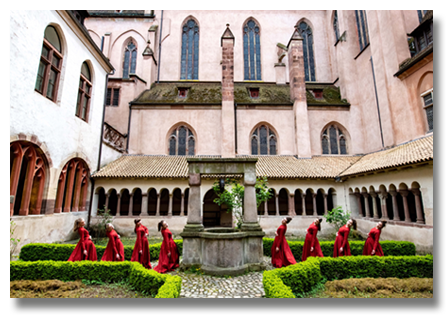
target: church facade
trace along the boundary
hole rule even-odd
[[[85,174],[92,178],[86,182],[85,193],[91,195],[88,207],[82,208],[81,215],[92,221],[98,220],[97,210],[106,206],[114,216],[114,225],[123,234],[132,234],[134,218],[139,217],[154,235],[157,222],[165,218],[174,234],[180,233],[187,222],[189,190],[187,157],[218,158],[257,157],[257,177],[266,176],[274,197],[258,208],[260,226],[271,236],[285,214],[294,217],[287,232],[302,236],[313,219],[338,206],[351,212],[361,232],[367,233],[380,218],[389,222],[381,238],[413,241],[419,250],[431,252],[433,239],[433,96],[432,11],[398,10],[394,11],[332,10],[308,11],[167,11],[88,11],[83,23],[92,41],[114,68],[104,88],[104,122],[97,125],[102,144],[88,149],[97,153],[98,158]],[[233,222],[226,209],[215,204],[212,186],[218,176],[206,175],[201,178],[202,217],[204,227],[229,226]],[[55,191],[46,198],[54,199],[55,207],[74,202]],[[30,220],[33,214],[11,213],[18,220]],[[75,212],[68,206],[61,206],[61,214]]]

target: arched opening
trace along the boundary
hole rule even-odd
[[[289,194],[287,190],[283,188],[283,189],[280,190],[279,195],[279,201],[278,199],[279,207],[279,214],[283,216],[284,215],[288,215],[288,202]]]
[[[181,209],[182,195],[181,190],[177,188],[173,192],[172,215],[175,216],[179,216],[181,213]]]
[[[160,216],[166,216],[168,215],[169,203],[169,192],[167,189],[163,189],[160,193]]]
[[[381,200],[378,193],[377,193],[375,198],[376,202],[376,203],[378,218],[382,218],[382,211],[381,204]]]
[[[213,227],[217,227],[221,225],[221,207],[212,200],[218,198],[218,197],[213,189],[210,189],[205,195],[203,201],[203,224],[205,228]]]
[[[184,196],[184,215],[187,216],[188,214],[188,207],[189,193],[189,189],[188,187],[185,191]]]
[[[142,207],[142,192],[140,188],[138,188],[133,191],[133,196],[132,215],[135,216],[139,216],[142,212],[141,205]]]
[[[156,214],[157,206],[157,191],[153,188],[149,191],[148,196],[148,215],[153,216],[157,215]]]
[[[123,189],[125,190],[122,190],[120,198],[120,216],[128,216],[129,214],[130,195],[129,190],[127,189]]]
[[[303,211],[302,200],[302,196],[303,192],[299,189],[296,189],[294,195],[294,201],[295,211],[296,215],[302,215]]]
[[[324,200],[324,193],[322,189],[320,189],[317,191],[316,200],[316,210],[318,215],[320,216],[324,214],[325,213]]]
[[[115,189],[112,189],[109,193],[108,209],[110,210],[110,214],[113,216],[116,216],[117,210],[117,204],[118,200],[117,193]]]
[[[269,198],[268,203],[268,215],[271,216],[275,216],[277,212],[276,205],[276,194],[275,189],[270,189],[271,198]]]
[[[333,210],[335,202],[336,194],[336,193],[335,189],[331,188],[328,190],[327,201],[327,210],[329,211]]]
[[[260,216],[264,215],[265,206],[265,202],[261,202],[257,209],[257,213],[259,217]],[[256,188],[256,193],[259,194],[259,190],[257,189]]]
[[[308,216],[312,216],[314,212],[313,201],[313,192],[311,189],[307,189],[306,192],[305,199],[305,203],[306,215]]]
[[[99,210],[103,210],[105,205],[106,200],[106,196],[104,188],[103,189],[102,187],[97,190],[98,198],[98,204],[97,211],[96,215],[98,215]]]

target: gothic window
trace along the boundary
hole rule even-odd
[[[336,42],[338,41],[340,36],[339,33],[338,20],[337,11],[334,11],[333,27],[335,35],[336,41]]]
[[[271,129],[266,125],[262,125],[255,129],[251,137],[251,149],[252,155],[277,155],[277,139],[275,134],[272,129]]]
[[[369,40],[367,24],[367,20],[365,10],[355,10],[357,26],[360,49],[361,50],[362,50],[369,44]]]
[[[174,130],[170,136],[169,141],[169,155],[195,155],[195,138],[191,130],[184,126],[180,126]]]
[[[331,125],[323,131],[321,140],[322,146],[322,154],[348,154],[347,146],[346,137],[343,133],[342,130],[335,125]]]
[[[67,162],[63,168],[59,177],[54,211],[55,213],[66,212],[86,211],[87,190],[89,175],[89,170],[87,164],[81,159],[75,158]]]
[[[123,78],[129,78],[129,74],[135,74],[136,72],[136,64],[137,52],[137,48],[133,41],[130,41],[125,49],[123,67]]]
[[[47,26],[44,33],[44,38],[35,86],[35,90],[51,100],[56,102],[57,93],[62,65],[62,59],[63,59],[60,39],[56,29],[52,26]]]
[[[90,101],[92,90],[92,83],[90,70],[86,62],[84,62],[81,68],[81,72],[79,84],[78,94],[76,110],[76,116],[87,122],[88,117],[88,113],[90,105]]]
[[[427,119],[428,125],[428,131],[431,132],[433,131],[433,91],[431,90],[430,92],[422,95],[423,103],[424,108]]]
[[[253,20],[249,20],[246,24],[243,29],[244,58],[244,80],[261,80],[261,70],[260,47],[260,29],[257,25]]]
[[[199,46],[199,28],[196,22],[192,19],[189,19],[182,29],[182,40],[181,63],[181,79],[196,80],[198,79],[198,68]]]
[[[303,38],[303,50],[305,70],[305,81],[315,81],[315,66],[314,62],[313,41],[313,36],[311,28],[306,22],[301,22],[297,27],[298,31]]]

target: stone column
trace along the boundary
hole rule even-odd
[[[243,223],[241,227],[242,231],[261,231],[261,228],[258,222],[256,195],[255,185],[256,181],[256,176],[255,165],[252,167],[246,169],[244,175],[244,185],[245,189],[244,192],[244,206]]]
[[[140,217],[146,216],[150,215],[148,213],[148,193],[142,193],[142,199],[141,210]]]
[[[356,198],[357,196],[358,207],[359,217],[361,217],[362,219],[363,215],[362,211],[361,194],[359,193],[355,193]]]
[[[414,195],[417,214],[417,219],[416,223],[419,224],[425,224],[422,209],[422,205],[420,195],[420,189],[418,188],[415,188],[411,189],[411,191]]]
[[[328,207],[327,200],[328,194],[323,193],[325,194],[323,194],[324,198],[323,196],[324,200],[324,214],[327,214],[328,212]]]
[[[288,215],[292,217],[296,216],[295,207],[295,203],[294,194],[290,194],[292,195],[289,195],[289,200],[288,207],[289,207],[288,211]]]
[[[396,221],[400,221],[398,206],[397,200],[396,195],[397,197],[397,192],[395,191],[392,191],[388,192],[392,195],[393,207],[393,213],[394,215],[393,220]]]
[[[186,226],[184,228],[184,232],[189,231],[203,231],[204,227],[202,223],[201,214],[202,201],[201,200],[201,192],[200,188],[201,184],[201,177],[199,173],[190,173],[189,178],[189,187],[190,185],[188,208],[188,217]]]
[[[408,203],[407,198],[408,193],[409,195],[409,191],[407,190],[399,190],[399,192],[402,196],[403,200],[403,203],[405,215],[405,222],[411,222],[411,220],[410,216]]]
[[[369,204],[368,199],[368,194],[369,193],[365,192],[361,194],[365,197],[364,198],[366,213],[366,218],[372,218]]]
[[[381,203],[382,215],[381,219],[384,220],[389,220],[387,206],[387,199],[388,195],[387,192],[381,192],[379,195],[379,196]]]
[[[277,192],[275,196],[276,198],[276,204],[275,202],[276,206],[276,216],[279,216],[279,199],[278,201],[279,197],[279,195]]]
[[[269,215],[268,210],[268,203],[266,200],[264,203],[264,215],[267,216]]]
[[[172,208],[173,198],[173,194],[169,194],[169,201],[168,216],[172,216]]]
[[[109,210],[109,207],[108,207],[110,195],[109,193],[106,193],[105,196],[106,197],[105,202],[105,208]]]
[[[181,196],[181,209],[180,216],[185,216],[184,209],[184,193],[182,193]]]
[[[379,219],[378,210],[376,200],[376,195],[378,195],[374,192],[371,192],[370,194],[372,198],[373,214],[373,218],[375,219]]]
[[[133,194],[132,192],[129,196],[129,204],[128,215],[129,217],[133,216]],[[142,200],[143,198],[143,193],[142,195]]]
[[[90,213],[92,217],[97,215],[98,208],[99,196],[97,193],[94,193],[92,202],[91,213]]]
[[[316,199],[317,193],[313,193],[312,195],[313,199],[313,216],[317,216],[317,212]]]
[[[156,203],[157,201],[156,208],[156,216],[160,216],[160,210],[161,196],[161,192],[157,194],[157,199]]]
[[[72,211],[76,212],[80,210],[79,204],[81,195],[81,188],[83,171],[83,167],[80,165],[78,165],[76,171],[77,169],[76,178],[76,185],[74,185],[74,195]]]
[[[121,194],[119,193],[117,193],[117,206],[116,215],[117,217],[122,215],[120,213],[121,203]]]
[[[301,192],[303,193],[301,193],[302,203],[302,216],[305,216],[306,214],[306,201],[305,199],[306,193]]]

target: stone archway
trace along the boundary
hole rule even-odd
[[[213,201],[217,196],[213,189],[211,189],[204,195],[202,206],[203,220],[202,220],[204,228],[217,227],[221,226],[221,208],[218,204]]]

